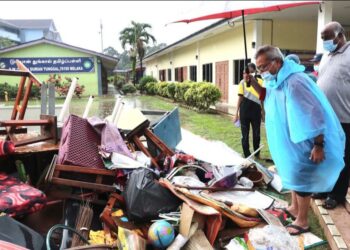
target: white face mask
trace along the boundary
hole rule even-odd
[[[324,50],[329,51],[327,52],[331,52],[335,51],[336,47],[337,49],[338,43],[334,44],[334,41],[335,39],[338,35],[336,32],[335,37],[334,39],[331,39],[323,41],[323,46]]]
[[[276,74],[274,75],[272,74],[268,71],[264,72],[261,74],[261,78],[262,77],[264,81],[271,81],[276,80],[276,76],[277,78]]]

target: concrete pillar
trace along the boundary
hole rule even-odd
[[[97,65],[98,81],[98,94],[100,97],[103,93],[102,86],[102,70],[101,59],[97,58]]]
[[[174,66],[174,62],[173,49],[171,52],[171,76],[172,82],[175,82],[175,73]]]
[[[324,52],[323,47],[323,42],[321,38],[321,32],[326,24],[332,21],[333,15],[332,16],[333,8],[333,2],[331,1],[326,1],[321,3],[321,7],[318,11],[318,15],[317,34],[317,38],[316,53],[322,53]]]
[[[197,58],[197,82],[201,82],[202,80],[202,69],[200,61],[200,43],[198,40],[197,44],[197,48],[196,52]]]
[[[255,48],[252,48],[252,54],[251,59],[253,63],[255,61],[254,56],[258,47],[262,46],[263,40],[262,32],[263,28],[263,21],[261,20],[256,20],[254,25],[253,38],[252,42],[255,42]]]

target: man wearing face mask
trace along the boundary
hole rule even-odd
[[[332,190],[343,167],[343,152],[345,144],[344,133],[338,119],[326,97],[318,87],[304,71],[305,67],[296,63],[292,60],[283,60],[283,56],[278,48],[266,45],[258,48],[255,58],[257,67],[260,72],[265,84],[265,88],[261,87],[253,77],[249,76],[252,85],[260,95],[260,99],[264,100],[265,112],[265,124],[268,143],[271,155],[281,178],[284,188],[292,190],[292,203],[285,211],[296,221],[286,227],[290,234],[295,235],[309,231],[308,219],[307,215],[312,192],[327,192]]]
[[[312,73],[316,79],[318,78],[319,66],[321,60],[323,55],[322,53],[318,53],[309,61],[313,63],[313,67],[314,71]]]
[[[323,205],[326,209],[332,209],[336,207],[338,203],[344,203],[349,184],[350,172],[350,42],[346,41],[344,28],[337,22],[331,22],[326,25],[321,33],[324,48],[328,53],[323,55],[319,68],[318,85],[327,97],[337,116],[345,133],[346,138],[345,155],[344,157],[345,165],[333,190],[329,194]]]

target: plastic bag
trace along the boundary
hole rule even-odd
[[[262,228],[252,229],[249,232],[248,236],[251,243],[256,249],[266,250],[270,249],[277,250],[300,250],[299,246],[298,241],[291,237],[289,233],[282,227],[275,226],[271,225],[268,225]]]
[[[129,219],[136,222],[145,222],[157,218],[160,213],[165,213],[175,211],[181,203],[181,200],[174,195],[167,189],[160,185],[156,180],[156,175],[150,169],[144,168],[140,168],[135,170],[131,173],[130,177],[127,182],[126,188],[124,194],[126,204],[127,214]]]

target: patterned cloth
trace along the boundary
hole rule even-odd
[[[0,212],[3,212],[12,217],[35,212],[41,209],[46,203],[46,195],[39,190],[30,186],[11,176],[9,176],[3,173],[0,173]]]

